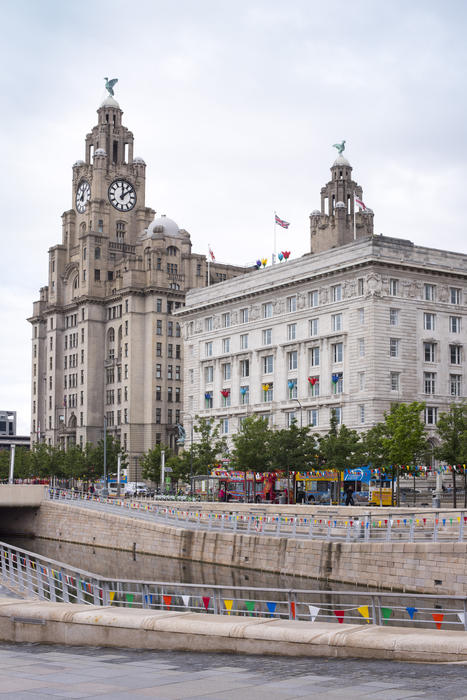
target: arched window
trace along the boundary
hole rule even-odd
[[[170,256],[175,256],[177,255],[179,251],[177,247],[173,246],[168,246],[167,249],[167,254]]]
[[[110,328],[108,332],[108,342],[111,343],[115,342],[115,332],[114,328]]]

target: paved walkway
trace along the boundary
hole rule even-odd
[[[84,698],[117,699],[154,698],[158,700],[198,699],[221,700],[289,700],[297,698],[319,698],[323,700],[398,700],[416,698],[435,700],[467,700],[467,665],[459,664],[431,665],[345,659],[295,659],[280,657],[240,656],[175,652],[158,652],[36,645],[32,644],[0,644],[0,698],[13,698],[17,700],[36,700],[58,698]]]

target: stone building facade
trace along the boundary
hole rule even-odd
[[[439,413],[466,396],[467,290],[467,255],[417,246],[407,240],[371,235],[374,215],[361,213],[359,234],[354,241],[352,229],[354,183],[349,179],[346,187],[348,212],[342,226],[343,238],[337,237],[333,214],[316,213],[323,226],[313,229],[315,218],[312,214],[311,252],[298,259],[288,261],[224,282],[215,289],[190,290],[184,307],[176,316],[183,324],[185,348],[185,411],[193,416],[212,416],[221,421],[223,433],[230,438],[244,417],[254,414],[266,416],[274,427],[284,427],[294,420],[319,432],[328,431],[332,408],[341,422],[354,429],[365,430],[381,420],[393,402],[426,401],[425,422],[433,432]],[[333,175],[343,162],[332,165],[333,178],[325,190],[328,194],[341,181]]]
[[[213,283],[244,273],[245,269],[213,262],[209,265],[204,255],[193,253],[190,235],[169,218],[157,215],[145,202],[146,163],[133,155],[133,135],[122,123],[122,110],[114,98],[109,95],[97,111],[98,123],[85,138],[85,159],[73,164],[71,208],[62,215],[62,242],[49,249],[49,279],[33,306],[32,325],[32,414],[31,439],[54,445],[84,444],[102,439],[105,415],[108,430],[118,438],[130,456],[130,473],[137,474],[139,456],[158,442],[175,445],[176,423],[181,422],[182,404],[183,347],[179,322],[172,314],[184,304],[186,289],[204,286]]]

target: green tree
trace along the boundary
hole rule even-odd
[[[174,477],[177,474],[180,460],[170,447],[162,444],[157,444],[143,455],[140,462],[142,469],[142,475],[143,479],[147,479],[157,484],[160,484],[161,474],[162,451],[165,450],[165,465],[173,470]]]
[[[88,474],[91,478],[98,478],[104,475],[104,441],[102,438],[95,446],[88,444],[86,451],[86,462]],[[112,435],[108,433],[106,435],[106,467],[107,475],[117,472],[118,460],[118,455],[122,454],[121,463],[121,468],[127,467],[127,455],[117,439]]]
[[[197,423],[194,424],[194,431],[197,435],[192,446],[193,472],[194,475],[205,474],[209,473],[210,469],[218,462],[219,458],[228,455],[228,448],[226,439],[220,436],[220,426],[213,419],[196,417]]]
[[[467,403],[463,402],[458,404],[451,404],[449,412],[444,412],[440,414],[437,424],[437,430],[440,442],[439,446],[435,450],[435,456],[453,467],[452,471],[453,481],[453,504],[455,509],[457,507],[456,478],[456,471],[455,467],[458,465],[465,465],[467,461]],[[467,507],[467,494],[466,489],[465,466],[464,468],[464,506]]]
[[[257,472],[264,472],[269,470],[271,466],[271,460],[270,445],[273,434],[269,427],[267,419],[257,416],[251,416],[242,421],[239,431],[232,438],[234,446],[232,457],[232,463],[240,470],[253,470]]]
[[[327,468],[332,469],[336,469],[338,473],[338,502],[340,501],[341,485],[341,478],[342,472],[346,469],[362,465],[364,462],[364,450],[361,438],[357,431],[349,429],[344,423],[338,427],[337,418],[334,410],[331,411],[330,428],[326,435],[319,437],[318,441],[319,447],[319,458],[321,462],[326,464]]]
[[[288,502],[290,502],[293,491],[290,487],[290,467],[295,471],[305,471],[312,466],[316,466],[316,456],[317,448],[315,435],[310,435],[308,427],[299,428],[295,420],[293,421],[289,428],[274,431],[271,436],[270,445],[270,459],[273,467],[285,470],[287,474],[288,494]]]

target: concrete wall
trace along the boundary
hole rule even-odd
[[[39,537],[130,551],[135,547],[138,552],[255,570],[327,579],[331,581],[406,591],[464,595],[467,582],[467,543],[374,543],[370,542],[340,543],[316,540],[312,541],[217,532],[185,530],[146,521],[53,502],[44,502],[36,514],[19,512],[0,528],[4,533],[33,532]]]
[[[44,497],[46,487],[43,485],[21,484],[0,484],[0,507],[39,507]]]

